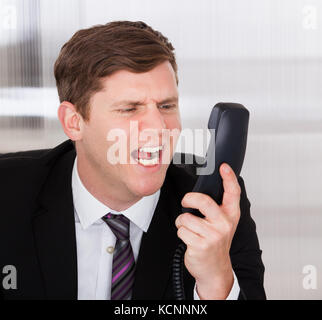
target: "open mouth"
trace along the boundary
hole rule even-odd
[[[143,147],[136,150],[131,153],[132,157],[140,164],[144,166],[153,166],[159,164],[163,147],[164,146],[157,146],[155,147]]]

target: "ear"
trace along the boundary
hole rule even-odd
[[[81,115],[76,111],[76,108],[72,103],[65,101],[60,104],[60,105],[58,109],[58,117],[65,133],[72,141],[77,141],[82,139],[82,129],[83,119]]]

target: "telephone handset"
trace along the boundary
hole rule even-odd
[[[249,118],[249,112],[243,105],[235,103],[218,103],[213,108],[209,120],[208,125],[211,135],[211,137],[204,164],[197,170],[198,178],[192,192],[200,192],[208,195],[215,200],[218,204],[222,204],[223,190],[222,179],[219,172],[219,168],[223,162],[230,165],[238,178],[242,167],[246,150]],[[173,263],[173,281],[175,296],[176,300],[185,300],[185,294],[183,284],[183,260],[186,247],[184,244],[180,244],[175,253]],[[201,217],[204,217],[197,209],[182,208],[182,212],[190,212]]]

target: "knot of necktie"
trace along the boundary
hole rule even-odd
[[[129,240],[129,224],[130,222],[128,218],[121,214],[115,214],[109,213],[103,217],[102,218],[104,222],[108,225],[115,236],[118,240]]]

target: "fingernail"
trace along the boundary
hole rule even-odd
[[[227,174],[230,172],[230,167],[229,166],[225,164],[223,167],[224,172]]]

